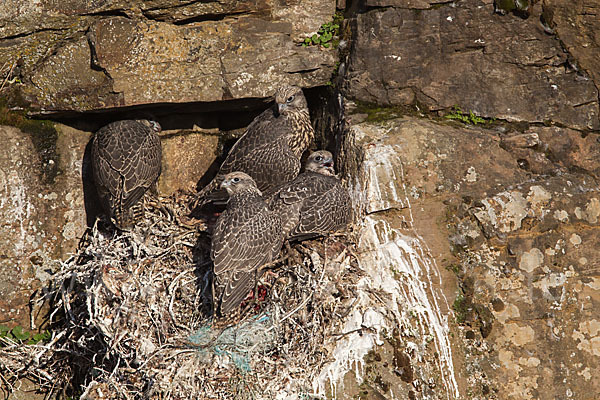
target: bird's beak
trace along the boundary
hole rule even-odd
[[[283,104],[278,104],[278,112],[281,114],[287,107],[287,103],[281,103]]]
[[[328,159],[324,160],[323,165],[326,167],[333,167],[333,159],[329,158],[331,159]]]
[[[151,125],[152,125],[152,129],[156,132],[161,132],[162,128],[159,122],[155,121],[150,121]]]
[[[221,188],[225,189],[230,186],[230,183],[232,183],[228,180],[224,180],[220,185]]]

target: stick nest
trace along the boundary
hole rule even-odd
[[[326,345],[335,342],[343,317],[349,313],[355,299],[356,284],[361,275],[353,253],[353,247],[344,236],[339,236],[304,242],[282,250],[282,258],[261,279],[252,298],[245,301],[237,314],[226,319],[213,317],[211,298],[212,265],[209,258],[210,238],[204,224],[187,216],[188,194],[179,194],[162,200],[161,204],[145,201],[145,218],[130,232],[103,231],[95,227],[84,234],[78,253],[65,261],[37,301],[50,305],[48,323],[53,336],[48,343],[28,345],[0,337],[0,379],[9,392],[28,378],[50,399],[58,394],[85,399],[221,399],[272,398],[285,393],[314,399],[312,385],[322,367],[331,357]]]

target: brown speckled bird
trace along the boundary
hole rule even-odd
[[[220,312],[223,316],[238,307],[252,288],[256,278],[263,272],[259,269],[276,258],[283,243],[283,236],[281,218],[267,207],[260,191],[251,177],[243,172],[234,172],[226,175],[221,183],[221,187],[228,191],[229,197],[226,210],[219,216],[212,235],[211,246],[211,257],[214,263],[215,285],[215,304],[220,307]]]
[[[108,124],[97,131],[93,140],[91,155],[91,160],[95,185],[103,208],[110,219],[120,229],[127,229],[142,217],[143,209],[138,203],[148,189],[156,190],[156,184],[161,172],[161,162],[162,152],[160,140],[157,134],[161,130],[158,122],[146,120],[123,120]]]
[[[345,227],[349,221],[351,204],[349,193],[335,176],[332,155],[327,151],[317,151],[312,153],[306,161],[304,172],[290,182],[280,187],[266,199],[269,207],[282,217],[284,236],[288,239],[304,239],[325,234]]]
[[[196,205],[200,206],[209,202],[222,202],[226,199],[226,195],[223,191],[219,191],[219,186],[226,174],[236,171],[245,172],[254,179],[259,190],[264,191],[274,188],[295,178],[300,171],[302,154],[312,143],[314,139],[314,130],[311,124],[306,100],[300,87],[288,86],[279,89],[275,95],[276,107],[269,108],[254,119],[243,135],[231,149],[221,166],[217,175],[197,196]]]

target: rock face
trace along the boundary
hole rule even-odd
[[[240,2],[236,1],[181,4],[167,1],[122,3],[114,1],[85,2],[75,1],[67,3],[46,1],[25,7],[19,2],[9,2],[0,7],[0,64],[13,65],[12,75],[20,79],[19,95],[38,111],[82,111],[156,103],[212,102],[221,100],[271,96],[278,85],[289,84],[310,87],[325,84],[331,76],[335,60],[335,52],[317,46],[301,47],[299,43],[333,17],[334,2],[319,2],[307,0],[298,2],[291,7],[282,4],[258,1]]]
[[[314,382],[313,392],[341,399],[364,398],[593,399],[600,390],[600,279],[597,250],[600,245],[599,36],[598,2],[591,0],[546,0],[532,2],[526,13],[495,13],[494,0],[369,0],[348,5],[336,81],[339,86],[326,101],[321,87],[306,95],[319,132],[318,144],[336,150],[337,161],[355,202],[357,258],[364,273],[354,310],[327,356],[331,361]],[[159,190],[163,196],[194,187],[222,152],[223,139],[216,126],[235,109],[249,122],[258,104],[285,82],[308,88],[327,84],[339,53],[331,49],[298,46],[300,41],[333,16],[335,2],[298,1],[193,1],[47,0],[32,2],[10,0],[0,3],[0,91],[18,105],[30,103],[32,114],[101,111],[103,116],[123,115],[139,106],[161,107],[175,102],[187,114],[202,111],[202,129],[161,133],[164,161]],[[86,225],[85,150],[91,133],[57,124],[50,151],[39,137],[10,127],[0,127],[0,135],[7,145],[0,149],[0,236],[13,238],[0,244],[0,313],[5,323],[26,325],[29,317],[24,314],[29,296],[55,264],[73,252]],[[443,116],[459,105],[468,124],[450,121]],[[172,106],[160,116],[172,126],[180,117]]]
[[[86,148],[91,137],[89,133],[56,123],[54,140],[40,144],[35,133],[27,133],[13,127],[0,125],[0,134],[5,144],[0,151],[0,211],[2,215],[0,226],[0,237],[12,239],[0,242],[0,324],[29,326],[29,298],[56,268],[56,264],[74,254],[87,225],[92,224],[99,209],[86,156]],[[198,180],[208,169],[217,151],[218,143],[217,136],[196,132],[181,134],[163,132],[160,137],[165,154],[163,158],[163,173],[159,181],[159,192],[166,197],[181,189],[193,190]],[[47,175],[43,171],[52,171],[52,180]]]
[[[455,321],[449,320],[453,366],[461,398],[469,394],[477,398],[521,399],[592,398],[599,392],[597,374],[591,366],[598,363],[599,279],[595,257],[599,234],[598,135],[598,63],[591,60],[597,47],[595,5],[585,1],[570,3],[548,0],[529,7],[530,18],[495,14],[493,1],[466,1],[436,8],[426,2],[394,1],[366,2],[370,8],[357,15],[353,42],[341,82],[344,95],[359,104],[347,103],[347,139],[340,154],[347,172],[360,182],[356,195],[366,220],[376,219],[387,228],[374,230],[381,240],[387,231],[400,231],[426,244],[443,281],[430,287],[432,293],[444,293],[454,311]],[[407,388],[424,387],[425,374],[391,375],[386,367],[398,360],[385,344],[372,347],[381,360],[370,373],[357,378],[346,374],[345,387],[373,396],[393,397],[388,387]],[[446,110],[455,105],[484,117],[495,118],[504,122],[478,121],[478,126],[450,123],[442,117],[431,121],[413,117],[394,118],[402,113],[402,105],[417,103],[419,110]],[[410,357],[411,371],[426,371],[437,366]],[[419,343],[414,337],[400,335],[395,343]],[[382,248],[392,246],[395,240],[387,235]],[[415,391],[407,397],[418,398],[430,393]],[[433,388],[434,396],[445,396]]]
[[[513,121],[542,122],[551,121],[579,129],[600,129],[598,99],[598,90],[584,69],[576,71],[567,67],[569,56],[563,51],[560,41],[545,32],[539,22],[541,7],[535,6],[529,19],[494,14],[492,1],[467,0],[455,6],[443,6],[424,11],[399,7],[375,9],[357,16],[354,47],[350,56],[345,86],[347,96],[360,101],[386,105],[399,105],[412,103],[414,99],[429,110],[436,110],[459,106],[482,116]],[[582,20],[579,25],[592,37],[595,30]],[[597,70],[598,66],[588,62],[589,67]],[[570,26],[569,32],[580,32]],[[598,45],[588,40],[590,46]],[[557,23],[564,23],[557,17]]]
[[[600,68],[598,64],[596,55],[600,48],[600,39],[596,33],[600,27],[600,22],[597,17],[600,7],[597,2],[590,0],[577,0],[573,1],[563,0],[543,0],[543,16],[544,20],[560,39],[570,55],[570,68],[584,75],[589,75],[596,83],[600,81]]]
[[[348,135],[359,140],[343,149],[349,158],[356,158],[357,143],[362,151],[362,171],[356,178],[366,187],[363,208],[367,221],[374,219],[387,228],[375,230],[380,241],[379,257],[383,258],[395,239],[383,232],[414,228],[413,237],[421,238],[429,247],[436,265],[446,268],[439,270],[443,284],[435,283],[430,290],[444,292],[448,299],[456,298],[453,305],[459,326],[452,344],[456,374],[461,393],[468,392],[480,397],[553,399],[557,393],[570,393],[573,398],[587,399],[587,393],[598,393],[597,376],[591,369],[600,354],[597,350],[600,290],[596,256],[599,235],[600,203],[597,180],[593,177],[598,160],[573,169],[573,131],[566,129],[539,128],[535,150],[527,146],[532,143],[519,135],[530,138],[532,134],[504,134],[493,128],[486,129],[405,117],[384,122],[352,124]],[[522,144],[532,153],[527,156],[546,166],[543,174],[523,170],[523,149]],[[387,380],[388,386],[377,383],[377,375],[373,374],[362,383],[385,396],[385,387],[403,384]],[[559,162],[545,149],[560,147],[552,143],[565,143]],[[405,332],[396,339],[398,343],[415,342],[415,337]],[[409,362],[415,370],[424,371],[420,358]],[[382,356],[386,354],[385,346],[374,346],[374,351]],[[600,146],[596,140],[586,151],[594,153]],[[413,385],[427,380],[415,372]],[[459,281],[459,295],[451,283]],[[353,380],[348,377],[345,382],[351,388]]]
[[[83,191],[81,187],[81,156],[89,138],[88,134],[67,129],[58,130],[53,145],[57,150],[55,158],[44,159],[34,144],[33,136],[12,127],[0,126],[0,135],[5,143],[0,150],[0,210],[3,216],[0,226],[0,234],[2,238],[0,264],[0,310],[2,314],[2,321],[29,327],[29,298],[32,291],[38,288],[40,283],[45,281],[57,262],[66,258],[74,251],[85,227],[85,215],[83,207]],[[42,175],[43,163],[57,164],[57,173],[52,184],[47,183]]]

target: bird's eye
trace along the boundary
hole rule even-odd
[[[289,97],[288,98],[286,101],[287,103],[291,103],[294,99],[294,96],[293,95]]]
[[[316,156],[315,159],[317,161],[322,161],[323,159],[324,158],[320,156]]]
[[[234,179],[233,177],[233,182],[237,182],[236,183],[240,181],[240,178],[239,177],[235,177]]]

